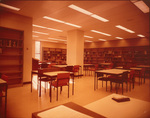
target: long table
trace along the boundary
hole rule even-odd
[[[97,80],[97,74],[99,73],[109,75],[121,75],[125,72],[129,72],[131,70],[118,69],[109,69],[107,70],[99,70],[95,71],[94,82],[94,90],[96,90]]]
[[[150,102],[145,101],[137,99],[130,97],[117,94],[112,94],[110,95],[109,95],[101,99],[91,103],[85,106],[84,107],[94,112],[102,115],[108,118],[150,118]],[[112,99],[114,97],[119,97],[117,98],[121,97],[119,98],[125,97],[130,98],[130,101],[121,102],[117,102]]]
[[[51,118],[51,117],[58,118],[105,118],[105,117],[99,114],[92,111],[81,106],[72,102],[68,102],[70,103],[67,103],[60,105],[47,109],[37,112],[32,113],[32,118],[44,118],[46,117]]]

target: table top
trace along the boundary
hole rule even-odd
[[[0,84],[7,84],[7,82],[0,78]]]
[[[52,65],[52,67],[56,67],[63,68],[67,67],[69,65]]]
[[[125,96],[117,94],[113,94],[109,95],[101,99],[91,103],[85,106],[84,107],[92,111],[102,115],[108,118],[148,118],[149,115],[150,117],[150,102],[145,101],[136,99],[134,98],[129,97],[130,99],[130,101],[122,102],[119,103],[113,100],[112,98],[115,97],[127,97],[129,96]]]
[[[112,63],[100,63],[100,65],[110,65]]]
[[[108,69],[106,70],[97,70],[96,73],[110,74],[114,74],[118,75],[123,73],[124,72],[129,72],[131,70],[118,69]]]
[[[56,71],[52,72],[44,72],[43,75],[51,77],[54,77],[58,75],[56,74],[63,73],[68,73],[73,74],[73,72],[65,71]]]
[[[105,118],[105,117],[99,114],[85,108],[84,107],[74,103],[72,102],[68,102],[70,103],[67,103],[57,106],[47,109],[43,110],[38,112],[32,113],[32,118],[41,118],[45,116],[54,117],[65,118],[63,117],[68,118],[78,118],[76,117],[85,118]],[[59,115],[58,113],[59,111]]]
[[[146,68],[150,68],[150,65],[137,65],[137,67]]]
[[[140,71],[143,69],[141,68],[134,67],[129,69],[134,70]]]

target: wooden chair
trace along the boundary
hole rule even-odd
[[[111,89],[112,91],[112,83],[116,83],[116,93],[118,92],[118,86],[117,85],[120,84],[118,85],[122,84],[122,95],[123,93],[123,84],[126,83],[126,92],[128,89],[128,72],[124,72],[121,76],[108,76],[108,80],[110,81]]]
[[[79,67],[81,66],[77,65],[75,65],[74,64],[73,69],[74,76],[77,76],[79,79]],[[78,75],[75,75],[75,73],[78,73]]]
[[[56,81],[54,81],[50,82],[50,102],[52,97],[52,96],[51,92],[52,94],[52,87],[53,85],[56,89],[57,87],[57,96],[56,100],[58,101],[58,87],[60,87],[60,94],[62,91],[62,87],[64,86],[68,86],[68,99],[69,97],[69,83],[70,77],[70,73],[59,73],[57,76],[57,77]]]
[[[0,108],[2,104],[2,99],[4,96],[5,100],[5,118],[7,114],[7,92],[8,84],[7,86],[8,80],[8,76],[4,75],[6,74],[1,74],[0,72],[0,78],[5,81],[7,82],[0,85]],[[2,115],[2,117],[3,117],[3,116]]]
[[[94,73],[97,69],[98,71],[99,64],[95,64],[94,67],[90,67],[89,70],[89,76],[91,71],[91,76],[93,71]]]
[[[107,69],[112,69],[114,66],[114,64],[112,63],[107,67],[104,68]]]
[[[129,87],[130,92],[131,90],[131,83],[132,85],[133,90],[134,88],[135,76],[134,78],[135,74],[135,71],[134,70],[130,70],[129,79],[128,77]]]
[[[103,81],[105,81],[106,83],[106,90],[107,92],[107,81],[109,81],[108,77],[104,77],[104,74],[98,73],[97,76],[97,89],[98,87],[98,81],[102,81],[102,88],[103,86]]]

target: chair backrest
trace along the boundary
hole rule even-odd
[[[73,72],[78,72],[79,70],[79,65],[74,65],[73,68]]]
[[[129,81],[128,80],[128,72],[123,72],[122,76],[122,80],[125,82]]]
[[[134,77],[135,71],[133,70],[130,71],[129,80],[132,80]]]
[[[67,66],[66,68],[66,72],[67,71],[73,72],[73,66]]]
[[[39,60],[34,58],[32,58],[32,70],[38,70],[39,66]]]
[[[114,65],[112,62],[109,67],[109,69],[112,69]]]
[[[99,66],[99,64],[95,64],[95,70],[97,70]]]
[[[62,86],[70,84],[69,83],[70,77],[70,73],[61,73],[57,74],[57,86]]]

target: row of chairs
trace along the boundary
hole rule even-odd
[[[135,77],[139,76],[137,77],[139,77],[139,82],[142,83],[142,79],[144,79],[145,82],[145,74],[144,76],[145,72],[145,70],[146,69],[142,68],[141,72],[137,74],[135,71],[136,70],[130,70],[129,74],[128,72],[124,72],[122,76],[116,76],[112,75],[108,76],[104,76],[103,74],[98,74],[97,77],[98,77],[97,82],[97,88],[98,86],[98,81],[102,81],[102,88],[103,86],[103,81],[105,81],[106,83],[106,92],[107,90],[107,83],[109,80],[110,82],[110,90],[112,90],[112,83],[115,83],[116,85],[116,94],[118,91],[118,85],[120,85],[121,83],[122,87],[122,95],[123,93],[123,86],[125,82],[126,86],[126,91],[128,91],[128,83],[129,85],[129,89],[131,92],[131,85],[133,90],[134,89]]]

